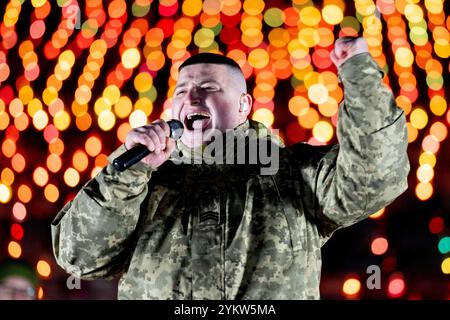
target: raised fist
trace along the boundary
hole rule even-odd
[[[351,37],[344,37],[338,39],[335,43],[334,48],[331,53],[330,57],[332,61],[336,66],[338,68],[348,59],[353,56],[361,53],[368,52],[368,46],[366,40],[362,37],[357,38]]]

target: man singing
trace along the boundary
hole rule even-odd
[[[331,56],[344,87],[344,100],[340,107],[337,131],[338,145],[317,147],[301,143],[286,148],[261,124],[247,119],[252,107],[252,98],[247,92],[245,79],[237,63],[224,56],[212,54],[194,55],[182,64],[173,97],[172,118],[183,122],[184,131],[180,141],[171,140],[169,124],[161,120],[130,131],[124,144],[109,157],[110,161],[139,143],[152,152],[140,162],[121,173],[111,164],[85,185],[75,198],[64,207],[52,223],[53,246],[57,261],[68,273],[83,279],[106,279],[120,276],[119,299],[320,299],[321,248],[335,230],[354,224],[389,204],[407,188],[408,161],[406,123],[403,111],[396,106],[393,94],[380,82],[384,74],[368,52],[364,38],[350,39],[337,39]],[[209,160],[218,155],[204,153],[215,140],[212,133],[233,133],[235,140],[250,146],[255,141],[269,141],[277,164],[277,169],[263,175],[260,162],[243,164]]]

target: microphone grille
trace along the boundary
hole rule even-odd
[[[170,137],[175,140],[176,140],[180,139],[183,133],[184,129],[183,123],[177,120],[171,120],[167,122],[170,128]]]

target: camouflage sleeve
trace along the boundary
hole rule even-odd
[[[147,194],[147,184],[151,176],[152,170],[143,163],[139,163],[124,172],[118,172],[110,163],[94,178],[85,185],[72,201],[66,204],[53,221],[51,227],[54,254],[59,265],[69,273],[82,279],[110,278],[122,272],[131,253],[130,245],[133,240],[132,236],[137,226],[140,215],[140,206]],[[123,145],[114,152],[108,158],[110,162],[126,150]]]
[[[407,155],[407,136],[405,116],[402,110],[396,106],[392,92],[381,81],[383,74],[380,68],[367,52],[355,56],[346,61],[339,70],[339,76],[344,86],[344,100],[339,109],[337,136],[339,144],[320,156],[310,175],[306,174],[306,183],[310,185],[315,219],[325,237],[329,236],[336,229],[354,224],[387,205],[407,189],[407,177],[409,170],[409,163]]]

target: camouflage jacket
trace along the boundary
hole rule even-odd
[[[124,172],[117,172],[111,164],[85,185],[75,198],[64,207],[51,224],[54,253],[59,265],[72,275],[85,279],[120,277],[118,299],[318,299],[321,268],[321,247],[336,229],[354,224],[387,205],[406,189],[409,166],[407,155],[407,133],[403,111],[396,106],[392,93],[381,82],[383,74],[369,54],[360,54],[351,58],[340,67],[339,76],[344,86],[344,100],[340,107],[337,133],[339,145],[317,147],[302,143],[280,148],[278,172],[262,176],[255,165],[203,164],[177,164],[169,160],[156,171],[139,163]],[[253,127],[263,134],[267,134],[258,123],[248,122],[236,129],[244,134]],[[125,150],[123,145],[110,156],[110,161]],[[178,143],[177,157],[187,157]]]

